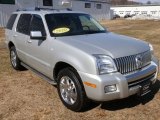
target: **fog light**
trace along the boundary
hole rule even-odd
[[[112,92],[116,91],[117,89],[116,85],[107,85],[109,86],[105,86],[104,89],[105,93]]]

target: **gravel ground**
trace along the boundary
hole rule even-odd
[[[100,104],[96,103],[88,105],[88,106],[84,112],[76,113],[69,110],[64,107],[61,102],[58,96],[57,91],[55,87],[49,84],[29,71],[18,72],[13,70],[9,62],[9,56],[8,52],[4,47],[4,30],[0,28],[0,120],[99,120],[156,120],[160,120],[160,91],[159,93],[160,85],[160,81],[157,81],[155,85],[153,86],[153,90],[151,94],[143,98],[141,98],[134,96],[125,99],[107,102]],[[152,21],[134,21],[116,20],[111,21],[104,21],[101,23],[111,31],[143,39],[147,41],[152,43],[155,49],[156,56],[160,59],[160,40],[159,42],[160,36],[160,22]]]

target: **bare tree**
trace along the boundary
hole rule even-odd
[[[120,4],[125,5],[128,3],[128,0],[120,0]]]
[[[147,1],[147,4],[152,4],[151,1]]]
[[[131,1],[125,0],[110,0],[111,4],[114,5],[126,5],[139,4],[143,4],[138,2],[133,1],[129,0]]]

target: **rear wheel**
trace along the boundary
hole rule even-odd
[[[10,49],[10,60],[12,67],[16,70],[25,70],[25,69],[21,64],[21,62],[17,55],[17,53],[15,47],[16,46],[12,46]]]
[[[83,110],[84,107],[85,109],[86,100],[86,96],[82,85],[80,81],[80,79],[77,72],[71,68],[66,68],[62,70],[61,70],[58,75],[57,81],[58,83],[58,87],[57,87],[60,98],[64,105],[69,109],[73,111],[78,111],[76,112]]]

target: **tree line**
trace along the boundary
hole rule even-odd
[[[136,2],[133,0],[110,0],[111,4],[114,5],[130,5],[143,4],[140,2]],[[147,4],[152,4],[151,1],[147,1],[146,5]]]

